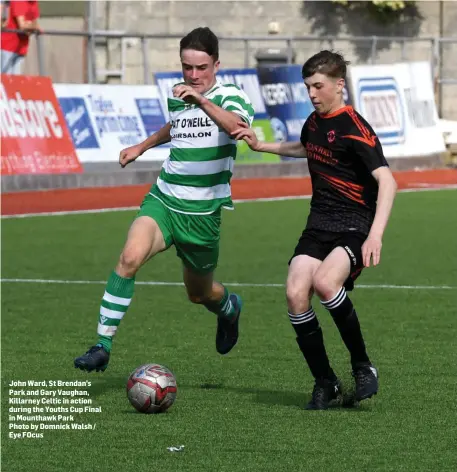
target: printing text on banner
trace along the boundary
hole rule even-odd
[[[156,86],[100,85],[53,84],[66,120],[79,157],[81,162],[116,162],[122,149],[137,144],[142,141],[165,125],[165,121]],[[144,153],[139,159],[163,161],[169,153],[167,146],[160,146]]]

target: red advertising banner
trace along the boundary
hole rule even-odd
[[[72,140],[53,88],[51,79],[47,77],[2,75],[0,89],[1,146],[1,175],[24,174],[49,174],[82,172],[82,167],[77,157]]]

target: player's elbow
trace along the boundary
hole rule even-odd
[[[298,150],[299,154],[299,157],[303,158],[307,158],[307,152],[305,147],[300,143],[300,146]]]
[[[379,183],[379,185],[381,185],[389,189],[390,192],[394,195],[396,194],[398,187],[397,183],[392,173],[389,170],[389,173],[385,175],[383,179]]]
[[[233,140],[233,137],[237,128],[236,126],[226,125],[223,128],[227,135],[231,137]]]
[[[398,186],[396,181],[392,173],[388,167],[382,167],[377,169],[373,172],[373,176],[376,180],[380,189],[387,189],[395,194],[397,190]]]
[[[236,113],[230,110],[226,115],[223,125],[224,129],[229,136],[233,135],[235,131],[240,129],[240,121],[246,124],[249,129],[250,125],[248,120],[243,116]]]
[[[398,185],[395,179],[393,177],[392,188],[392,192],[395,197],[396,194],[398,189]]]
[[[228,135],[233,137],[236,131],[240,129],[240,125],[238,124],[240,120],[240,118],[235,118],[237,119],[231,119],[225,124],[224,125],[224,129]]]

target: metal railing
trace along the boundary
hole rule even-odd
[[[270,35],[267,36],[219,36],[220,42],[242,42],[243,46],[244,67],[252,66],[251,62],[253,49],[251,45],[254,42],[283,42],[287,56],[287,63],[292,63],[294,55],[294,46],[299,43],[310,42],[328,43],[329,47],[333,49],[335,43],[346,42],[356,44],[364,43],[369,45],[370,51],[368,62],[376,65],[379,44],[383,42],[396,42],[400,44],[400,60],[408,60],[407,47],[408,43],[424,43],[429,45],[432,75],[439,88],[439,96],[442,97],[442,85],[457,84],[457,72],[455,77],[443,77],[443,45],[457,44],[457,37],[448,37],[426,36],[412,38],[398,36],[304,36]],[[143,80],[144,84],[150,84],[152,80],[149,51],[149,40],[181,39],[184,35],[178,34],[153,34],[133,33],[122,31],[116,31],[94,30],[92,24],[88,24],[88,31],[73,31],[47,30],[42,33],[33,33],[37,43],[37,56],[39,75],[46,75],[44,44],[42,40],[42,35],[78,37],[86,38],[86,65],[87,75],[86,79],[88,83],[94,83],[97,79],[96,52],[96,43],[99,38],[107,40],[112,39],[117,39],[121,41],[121,50],[123,46],[122,42],[128,39],[139,39],[140,43],[143,66]],[[16,30],[2,29],[1,31],[20,32]],[[442,103],[438,103],[438,109],[442,109]]]

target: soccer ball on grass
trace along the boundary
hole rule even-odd
[[[134,408],[140,412],[145,413],[156,413],[163,412],[170,408],[176,399],[177,387],[176,380],[172,372],[164,366],[157,364],[146,364],[139,367],[132,372],[128,379],[127,386],[127,397]]]

